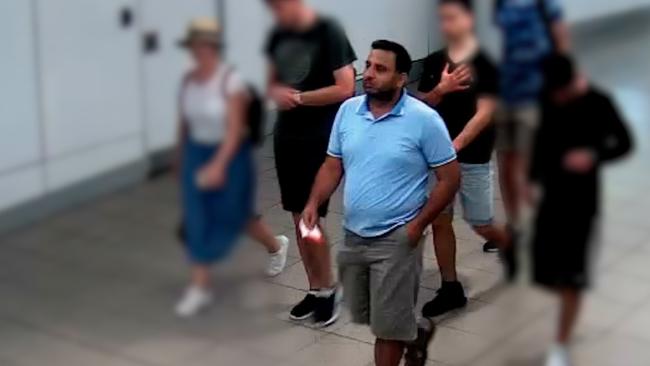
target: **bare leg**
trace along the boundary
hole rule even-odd
[[[453,216],[449,214],[443,213],[435,220],[432,227],[433,229],[433,241],[436,257],[443,282],[452,282],[457,281],[456,262],[456,239],[452,223]]]
[[[300,234],[298,227],[300,220],[300,214],[293,214],[296,231],[297,240],[299,249],[308,278],[311,289],[321,289],[332,288],[334,284],[331,266],[330,249],[327,241],[322,245],[312,245],[303,241]]]
[[[498,156],[500,188],[504,206],[508,220],[511,222],[516,222],[519,214],[520,196],[519,183],[520,159],[517,153],[509,151],[507,152],[499,152]]]
[[[507,249],[512,243],[511,237],[505,227],[494,225],[487,225],[485,226],[477,226],[473,227],[474,231],[479,235],[486,240],[494,243],[502,250]]]
[[[567,289],[561,289],[557,292],[560,296],[561,306],[557,342],[562,345],[567,345],[569,342],[574,329],[580,311],[582,300],[582,295],[579,290],[566,288]]]
[[[311,259],[308,252],[306,250],[298,226],[300,219],[300,215],[295,213],[294,212],[293,217],[295,228],[296,240],[299,251],[303,264],[305,270],[307,275],[310,289],[318,289],[317,280],[313,271],[313,266],[311,263]]]
[[[268,225],[260,218],[254,218],[249,224],[247,229],[249,236],[263,245],[270,254],[276,253],[280,250],[280,246],[277,241]]]
[[[374,351],[375,355],[375,366],[399,366],[404,353],[405,344],[403,342],[386,340],[376,339],[375,347]]]
[[[443,213],[433,222],[434,245],[435,253],[441,276],[441,286],[435,297],[424,305],[422,309],[423,316],[429,318],[439,316],[452,310],[464,307],[467,303],[467,301],[462,284],[458,281],[456,265],[456,239],[452,223],[453,215],[448,213]]]
[[[208,289],[210,285],[210,274],[209,267],[202,265],[193,265],[192,270],[191,279],[192,285],[204,289]]]

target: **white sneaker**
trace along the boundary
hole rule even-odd
[[[554,345],[550,350],[547,356],[545,366],[571,366],[570,358],[569,353],[566,347],[558,345]]]
[[[183,318],[192,317],[211,304],[213,300],[212,294],[206,290],[196,286],[191,286],[186,291],[184,295],[176,306],[175,312],[178,316]]]
[[[287,256],[289,245],[289,238],[283,235],[281,235],[276,237],[276,241],[280,244],[280,249],[275,253],[270,255],[266,270],[265,272],[267,276],[272,277],[278,276],[284,269],[286,265],[287,260]]]

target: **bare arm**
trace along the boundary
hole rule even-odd
[[[329,105],[341,102],[355,95],[355,73],[352,65],[348,65],[334,71],[335,85],[312,91],[308,91],[300,93],[300,104],[308,106],[318,106]]]
[[[326,200],[330,198],[339,185],[343,175],[344,171],[341,159],[330,156],[328,156],[318,172],[309,200],[303,213],[303,219],[308,228],[312,228],[315,226],[318,219],[318,207],[323,204]]]
[[[460,165],[456,160],[443,166],[436,168],[435,171],[437,182],[426,204],[418,216],[408,224],[408,229],[409,237],[414,245],[418,242],[427,226],[431,224],[452,200],[459,189],[460,183]]]
[[[554,40],[554,44],[556,45],[556,51],[566,54],[570,52],[571,48],[571,44],[569,28],[565,21],[555,21],[551,26],[551,34]]]
[[[224,137],[223,143],[215,155],[210,163],[225,169],[230,163],[240,147],[245,128],[244,122],[245,116],[245,108],[247,99],[244,93],[238,93],[228,98],[227,113],[227,120],[226,133]]]
[[[429,106],[434,107],[438,105],[442,100],[445,93],[437,85],[431,92],[425,93],[421,92],[417,92],[416,97],[424,102]]]
[[[454,146],[458,152],[467,146],[478,137],[480,133],[492,123],[497,103],[494,97],[480,97],[477,102],[477,111],[473,118],[468,123],[454,141]]]

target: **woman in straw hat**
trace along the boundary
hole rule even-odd
[[[226,257],[242,232],[246,230],[266,247],[270,254],[267,274],[271,276],[278,275],[285,266],[289,239],[283,236],[273,237],[268,228],[254,213],[254,170],[251,144],[246,137],[246,117],[248,98],[246,85],[235,71],[222,62],[220,55],[221,45],[219,24],[211,19],[197,19],[190,24],[186,37],[179,43],[193,56],[194,68],[185,76],[180,95],[180,136],[177,151],[177,164],[181,178],[186,248],[192,265],[191,284],[176,307],[177,314],[184,317],[193,315],[210,304],[212,297],[209,289],[210,265]]]

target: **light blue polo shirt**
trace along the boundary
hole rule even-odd
[[[428,199],[428,189],[429,169],[445,165],[457,158],[448,132],[440,116],[428,106],[405,93],[391,112],[377,119],[369,112],[366,95],[352,98],[342,105],[335,119],[327,154],[342,160],[345,172],[344,199],[344,228],[362,237],[377,237],[409,222],[417,216]]]

